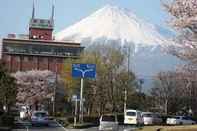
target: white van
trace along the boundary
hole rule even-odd
[[[124,117],[124,124],[128,124],[141,125],[143,124],[143,120],[141,112],[137,110],[126,110]]]
[[[111,130],[112,131],[118,131],[119,130],[118,126],[118,122],[117,117],[116,115],[102,115],[100,118],[100,120],[99,131]]]

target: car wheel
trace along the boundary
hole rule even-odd
[[[183,125],[183,123],[181,121],[179,125]]]

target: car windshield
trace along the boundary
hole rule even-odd
[[[126,115],[129,116],[136,116],[136,112],[127,112]]]
[[[103,116],[102,119],[102,121],[115,121],[115,116]]]
[[[38,112],[34,114],[34,116],[39,117],[46,117],[47,115],[47,113],[43,112]]]
[[[153,114],[143,114],[143,117],[153,117]]]
[[[180,117],[178,116],[173,116],[175,117],[172,116],[167,118],[176,119],[180,119]]]

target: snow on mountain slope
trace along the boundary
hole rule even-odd
[[[59,40],[65,40],[81,42],[88,39],[91,41],[90,43],[99,39],[104,38],[107,40],[119,40],[123,46],[126,42],[130,42],[144,46],[155,45],[161,45],[163,46],[168,43],[165,38],[158,33],[157,28],[153,25],[146,22],[141,19],[140,19],[134,14],[128,10],[121,8],[115,6],[107,5],[94,13],[88,17],[73,25],[56,34],[56,39]]]
[[[86,47],[90,47],[96,44],[111,44],[115,46],[118,45],[129,45],[132,49],[130,53],[132,54],[130,59],[131,63],[130,64],[132,69],[138,77],[144,79],[146,87],[150,87],[150,84],[146,85],[146,80],[148,84],[153,80],[152,76],[155,76],[157,72],[168,70],[175,70],[177,65],[183,63],[179,59],[171,55],[164,52],[164,50],[171,48],[177,48],[176,44],[166,38],[166,36],[170,36],[174,34],[167,30],[144,21],[128,10],[124,9],[114,6],[107,5],[94,13],[88,17],[56,34],[56,40],[73,41],[80,42]]]

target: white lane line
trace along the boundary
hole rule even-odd
[[[69,131],[67,129],[55,120],[55,121],[59,127],[60,126],[64,131]]]
[[[29,129],[27,125],[26,127],[27,131],[29,131]]]

